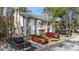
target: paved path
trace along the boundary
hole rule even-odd
[[[70,40],[72,41],[79,41],[79,34],[75,34],[73,39]]]

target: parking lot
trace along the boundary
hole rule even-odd
[[[17,51],[32,51],[38,48],[35,47],[33,46],[30,47],[18,50]],[[1,46],[0,51],[15,51],[17,50],[15,50],[10,47],[2,47]]]
[[[52,45],[46,47],[41,49],[37,49],[36,51],[79,51],[79,35],[75,34],[73,38],[66,40],[60,42],[60,43]]]
[[[38,49],[41,48],[48,47],[46,46],[52,45],[50,41],[48,44],[43,44],[30,40],[28,41],[31,42],[32,46],[34,46],[38,48]]]
[[[79,35],[77,34],[73,34],[72,39],[71,37],[69,38],[70,37],[65,38],[67,37],[60,39],[56,39],[59,41],[53,42],[50,41],[49,43],[45,44],[40,43],[32,40],[28,40],[28,42],[29,42],[33,45],[30,47],[19,50],[17,50],[18,51],[65,51],[72,50],[70,51],[75,50],[79,50],[78,48],[79,48],[78,44],[79,46],[79,39],[78,41]],[[0,47],[0,51],[16,51],[16,50],[12,49],[9,45],[7,48],[4,44],[4,48],[3,46]],[[66,39],[70,41],[72,42],[65,41]],[[60,46],[62,42],[63,46]],[[56,38],[52,38],[51,40],[52,40]],[[70,40],[70,38],[71,38],[71,39]]]

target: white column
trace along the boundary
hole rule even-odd
[[[52,32],[52,22],[50,25],[50,32]]]
[[[41,22],[41,20],[37,20],[36,26],[37,24],[37,30],[36,31],[38,36],[40,34],[39,29],[40,29],[39,25],[40,26],[39,22]]]
[[[26,29],[27,19],[24,18],[23,21],[23,33],[25,37],[26,35],[26,31],[27,27]]]
[[[48,23],[46,21],[46,25],[45,32],[47,32],[48,28]]]
[[[30,19],[30,24],[29,22],[30,28],[29,32],[30,30],[30,34],[35,34],[34,31],[35,33],[35,29],[34,25],[35,27],[34,20],[35,19]]]

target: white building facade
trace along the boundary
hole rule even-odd
[[[15,30],[15,34],[22,35],[26,36],[27,35],[33,34],[40,35],[47,32],[52,32],[52,22],[46,21],[42,18],[38,17],[40,16],[37,17],[33,15],[32,17],[32,15],[22,14],[23,13],[19,14],[18,12],[15,12],[14,15],[14,24]],[[49,23],[49,24],[48,25],[48,23]]]

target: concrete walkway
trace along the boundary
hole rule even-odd
[[[73,39],[70,40],[72,41],[79,41],[79,34],[73,34]]]

